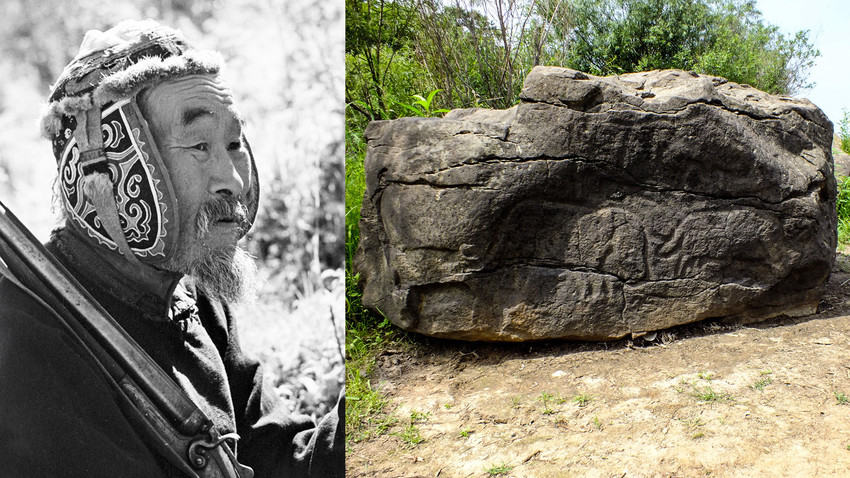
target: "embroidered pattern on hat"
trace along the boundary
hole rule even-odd
[[[165,238],[167,234],[168,208],[164,200],[162,164],[150,158],[139,125],[133,125],[127,116],[134,114],[124,109],[131,106],[131,99],[114,104],[104,110],[102,117],[102,132],[110,179],[115,186],[114,191],[122,230],[131,249],[139,258],[165,258]],[[73,136],[66,145],[60,163],[60,184],[66,208],[74,222],[98,242],[114,250],[118,248],[103,226],[89,198],[82,194],[82,168],[79,149]]]

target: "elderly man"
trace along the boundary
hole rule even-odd
[[[229,456],[254,471],[256,477],[344,476],[343,403],[316,425],[310,418],[291,414],[263,383],[260,365],[242,354],[229,304],[251,295],[254,271],[250,257],[235,244],[248,230],[256,214],[258,190],[255,165],[243,131],[244,121],[234,106],[233,94],[220,76],[221,56],[191,47],[177,31],[149,22],[124,22],[105,32],[91,31],[86,35],[78,55],[66,68],[54,87],[42,125],[53,146],[59,170],[56,186],[65,217],[64,227],[55,230],[46,248],[57,259],[211,421],[216,436],[227,437]],[[134,477],[187,476],[138,427],[97,369],[39,299],[10,280],[0,281],[0,477]]]

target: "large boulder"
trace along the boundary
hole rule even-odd
[[[780,315],[798,316],[815,312],[834,259],[836,242],[835,183],[831,150],[833,126],[824,114],[809,101],[772,95],[720,78],[671,69],[600,78],[566,68],[537,67],[526,78],[519,105],[507,110],[454,110],[442,119],[407,118],[374,122],[367,127],[366,191],[361,214],[361,240],[354,267],[361,275],[364,306],[380,311],[400,327],[423,334],[465,340],[516,341],[552,338],[612,339],[716,317],[752,322]]]

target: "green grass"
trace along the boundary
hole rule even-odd
[[[701,389],[695,387],[694,397],[701,401],[708,402],[714,402],[729,401],[733,399],[729,394],[715,392],[710,386],[706,386]]]
[[[374,436],[378,436],[384,433],[395,424],[398,420],[392,416],[388,407],[389,403],[388,399],[372,387],[368,375],[361,370],[349,360],[346,364],[346,438],[348,442],[356,442]]]
[[[359,227],[360,211],[365,190],[365,168],[366,144],[363,134],[362,126],[352,126],[346,125],[345,162],[345,216],[346,238],[346,271],[350,270],[353,256],[359,242],[360,234]]]
[[[583,407],[587,405],[591,402],[593,401],[593,397],[591,395],[585,394],[581,394],[579,395],[578,395],[573,398],[573,402],[577,403],[580,407]]]
[[[490,468],[485,468],[485,472],[492,476],[504,475],[508,473],[513,470],[513,466],[503,462],[500,464],[491,464]]]
[[[345,295],[346,299],[345,369],[346,373],[346,440],[349,444],[385,434],[399,422],[398,418],[394,417],[391,403],[380,391],[380,386],[371,380],[376,357],[389,348],[404,347],[408,335],[391,324],[389,320],[365,308],[362,303],[362,293],[359,286],[359,276],[354,274],[351,266],[354,253],[359,242],[359,229],[360,209],[365,189],[365,174],[363,164],[366,152],[366,145],[363,136],[363,125],[352,127],[346,126],[346,183],[345,187],[346,229]],[[415,422],[427,419],[428,413],[415,417],[411,415],[411,424],[397,434],[408,444],[415,445],[421,441]]]
[[[751,385],[751,389],[752,388],[759,391],[763,391],[766,386],[772,383],[772,379],[770,377],[766,377],[757,381]]]
[[[376,357],[387,348],[405,346],[402,342],[405,335],[401,333],[385,319],[379,319],[362,308],[356,291],[352,293],[350,283],[346,291],[348,307],[358,309],[357,314],[347,314],[346,321],[346,438],[349,443],[359,441],[383,434],[398,421],[392,414],[389,400],[380,392],[379,387],[373,386],[371,378]],[[417,420],[427,420],[429,413],[410,418]],[[347,279],[354,280],[347,274]]]
[[[411,423],[421,423],[426,422],[429,420],[431,413],[429,412],[422,413],[415,410],[411,412],[410,419]]]
[[[838,232],[838,240],[839,244],[845,244],[850,241],[850,182],[847,177],[838,177],[838,193],[836,203],[838,222],[837,226]]]
[[[544,391],[537,399],[543,403],[544,408],[542,413],[545,415],[551,415],[557,412],[549,405],[552,403],[563,404],[567,399],[562,398],[558,392],[554,395]]]
[[[421,435],[418,426],[412,423],[411,423],[397,434],[408,447],[413,447],[425,441],[425,440]]]
[[[391,417],[388,409],[389,400],[373,387],[370,377],[376,356],[394,340],[393,331],[387,320],[380,321],[362,308],[359,294],[354,286],[356,279],[347,272],[346,277],[346,365],[346,441],[357,441],[384,433],[396,420]]]
[[[373,388],[370,378],[376,352],[387,339],[388,333],[379,320],[363,308],[358,283],[359,276],[353,275],[351,268],[351,260],[359,238],[359,230],[357,225],[364,184],[363,177],[363,159],[365,155],[365,146],[362,136],[362,131],[352,131],[346,127],[346,268],[345,272],[346,286],[346,396],[346,442],[354,442],[384,433],[393,423],[388,414],[388,400],[377,390]]]
[[[765,387],[773,382],[772,378],[770,376],[773,372],[768,370],[769,371],[764,371],[760,372],[761,378],[749,386],[754,390],[763,391]]]
[[[420,412],[413,410],[411,412],[409,421],[407,426],[395,434],[402,440],[407,447],[413,447],[425,441],[425,439],[421,436],[418,424],[426,422],[430,419],[431,412]]]
[[[850,403],[850,397],[849,397],[843,393],[834,390],[834,394],[837,401],[837,404],[842,405]]]
[[[685,428],[686,432],[690,433],[692,439],[699,439],[705,437],[705,432],[703,427],[705,427],[706,423],[702,418],[698,417],[693,417],[691,418],[686,418],[680,419]]]

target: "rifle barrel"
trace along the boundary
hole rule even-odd
[[[202,434],[212,425],[209,419],[115,321],[103,307],[97,302],[20,222],[10,210],[0,200],[0,242],[4,245],[2,249],[4,261],[20,281],[60,314],[67,329],[78,337],[103,365],[105,370],[118,382],[127,374],[181,432],[190,435]]]

